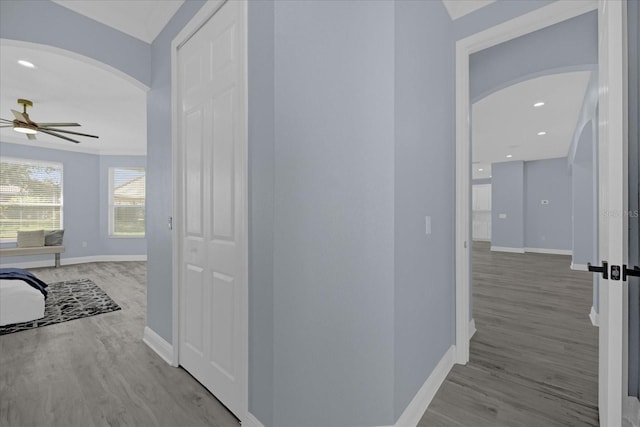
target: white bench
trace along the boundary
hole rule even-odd
[[[23,256],[30,255],[51,254],[55,254],[55,267],[60,267],[60,253],[64,252],[65,247],[61,245],[57,245],[55,246],[27,247],[20,247],[0,248],[0,256]]]

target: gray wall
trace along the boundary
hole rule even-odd
[[[589,262],[596,264],[598,260],[594,258],[594,247],[597,243],[594,233],[595,222],[596,218],[594,215],[597,209],[594,210],[595,197],[594,178],[594,140],[593,127],[590,121],[583,129],[580,136],[571,170],[572,195],[572,236],[573,264],[585,265]]]
[[[71,258],[106,255],[146,255],[146,238],[109,238],[107,225],[108,187],[108,168],[112,166],[145,166],[145,156],[102,156],[2,142],[0,146],[0,152],[2,156],[36,160],[58,162],[63,164],[63,222],[65,231],[64,238],[65,252],[61,255],[62,263],[66,259]],[[40,262],[53,263],[52,255],[38,255],[36,256],[2,257],[2,265],[9,265],[17,263]],[[2,247],[14,246],[16,243],[2,243]],[[86,242],[87,246],[82,248],[82,242]]]
[[[249,359],[249,411],[266,426],[273,426],[274,403],[273,399],[274,377],[274,222],[274,159],[275,151],[274,90],[274,2],[270,0],[249,3],[248,16],[248,85],[249,99],[248,108],[249,218],[249,337],[250,344]]]
[[[547,74],[561,70],[564,71],[590,69],[597,63],[597,12],[593,11],[478,52],[470,56],[470,99],[474,102],[495,91],[535,76]]]
[[[492,163],[492,228],[491,243],[492,247],[524,248],[524,162],[520,161]],[[499,218],[499,214],[506,214],[506,218]]]
[[[171,107],[171,41],[203,5],[203,1],[190,0],[184,3],[151,45],[151,87],[147,96],[147,203],[146,223],[148,246],[147,325],[168,342],[173,342],[172,329],[172,232],[168,227],[168,219],[172,214],[172,192],[167,190],[172,188]]]
[[[634,0],[628,2],[628,25],[629,35],[628,39],[629,65],[629,153],[629,208],[631,213],[629,224],[629,265],[640,265],[640,219],[638,218],[640,193],[639,195],[640,171],[638,166],[640,162],[639,137],[640,111],[640,90],[639,86],[640,78],[640,2]],[[640,396],[640,278],[630,278],[629,284],[629,396]]]
[[[395,251],[395,309],[395,418],[401,414],[444,354],[455,340],[454,231],[454,198],[455,190],[454,147],[454,52],[452,24],[441,2],[397,1],[395,5],[395,209],[394,217],[395,229],[394,247]],[[425,235],[425,216],[431,216],[432,235]]]
[[[391,1],[336,2],[309,1],[305,2],[275,2],[275,126],[274,325],[275,372],[274,377],[274,425],[281,427],[380,425],[393,424],[393,224],[394,10]]]
[[[525,176],[524,181],[525,206],[524,219],[524,243],[526,248],[534,248],[568,250],[572,250],[572,225],[571,216],[572,210],[571,199],[571,178],[566,158],[557,158],[525,162],[524,167]],[[542,205],[541,200],[548,200],[548,205]],[[586,228],[587,233],[591,230]]]
[[[520,161],[492,163],[492,247],[505,247],[519,249],[529,248],[542,249],[572,250],[572,216],[571,178],[566,157],[525,162]],[[507,218],[500,218],[499,214],[506,214]],[[541,200],[547,200],[548,204],[542,205]]]

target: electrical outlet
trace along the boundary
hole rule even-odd
[[[541,204],[543,205],[547,205],[549,204],[549,200],[543,199],[542,201],[541,199]]]

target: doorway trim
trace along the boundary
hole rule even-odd
[[[558,1],[469,36],[456,42],[456,214],[456,230],[455,251],[456,273],[456,342],[455,361],[459,364],[466,364],[469,360],[469,341],[471,337],[470,323],[471,319],[470,307],[471,237],[470,223],[471,217],[471,178],[470,103],[470,93],[469,58],[471,54],[591,11],[599,8],[596,0],[582,0],[580,1]]]
[[[175,367],[180,366],[180,295],[181,291],[180,280],[180,270],[182,247],[183,214],[180,204],[182,180],[181,160],[179,146],[180,139],[179,120],[180,115],[178,69],[178,50],[225,5],[228,0],[208,0],[175,37],[171,44],[171,100],[172,174],[172,215],[169,226],[174,232],[172,236],[172,356],[170,364]],[[239,372],[242,394],[241,413],[235,414],[245,426],[259,425],[256,419],[249,413],[248,404],[248,354],[249,350],[248,331],[248,199],[248,77],[247,64],[246,56],[240,78],[245,87],[241,115],[244,129],[241,145],[241,152],[243,165],[242,202],[243,217],[241,226],[242,242],[242,259],[240,287],[243,303],[240,326],[241,356],[239,362]],[[233,0],[243,2],[243,8],[241,21],[243,36],[243,55],[248,55],[248,22],[247,13],[248,9],[246,0]]]

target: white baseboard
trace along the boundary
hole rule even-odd
[[[583,271],[588,271],[588,266],[585,264],[576,264],[572,262],[570,267],[572,270]]]
[[[96,256],[77,257],[69,258],[61,258],[60,263],[62,266],[69,265],[96,262],[114,262],[137,261],[147,261],[147,255],[100,255]],[[8,263],[0,261],[0,267],[27,268],[52,267],[55,266],[53,257],[49,260],[44,260]]]
[[[569,256],[573,255],[573,251],[571,250],[556,249],[538,248],[533,248],[527,247],[523,249],[525,252],[536,253],[546,254],[563,255],[569,255]]]
[[[524,248],[507,247],[495,246],[491,246],[491,251],[501,252],[518,253],[523,253],[525,252]]]
[[[597,313],[595,309],[592,305],[589,317],[593,326],[599,327],[599,316],[598,311]]]
[[[170,365],[172,365],[173,352],[173,348],[171,344],[170,344],[150,328],[147,325],[144,330],[143,342],[155,352],[166,362]]]
[[[474,336],[477,331],[475,323],[475,319],[472,319],[469,323],[469,341]]]
[[[454,364],[455,346],[451,346],[443,356],[418,392],[398,419],[393,427],[416,427],[418,423],[424,414],[435,395],[447,376]]]
[[[523,253],[527,252],[532,253],[551,254],[560,255],[571,255],[573,254],[572,250],[555,249],[539,248],[535,248],[527,247],[523,248],[511,247],[491,246],[491,251],[501,252],[518,253]]]
[[[265,427],[253,414],[249,413],[248,412],[246,419],[242,422],[241,423],[242,427]]]

